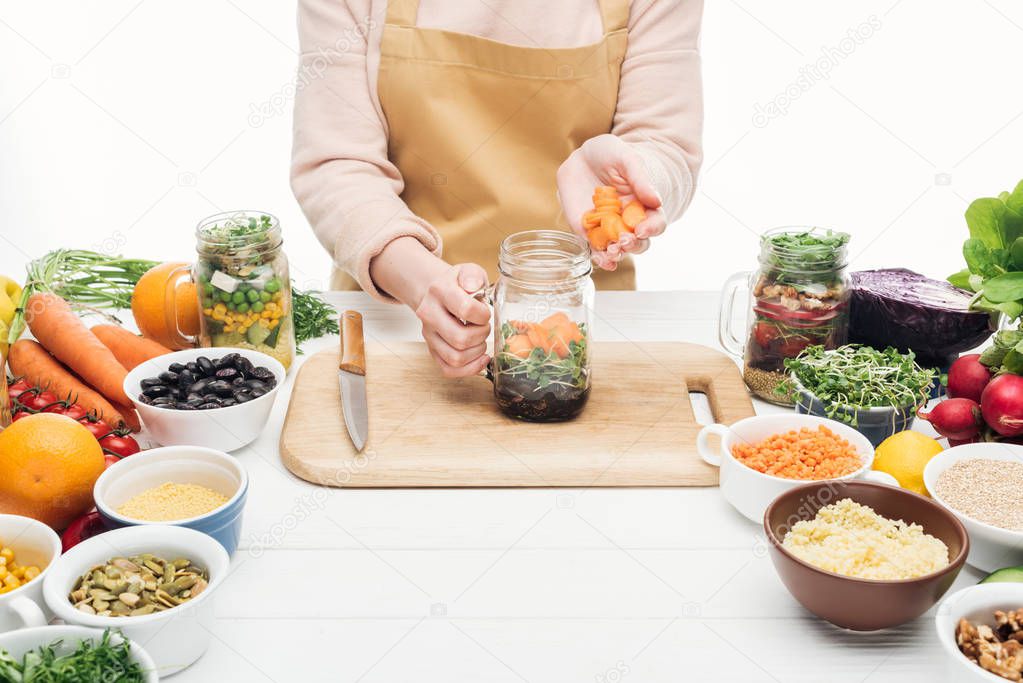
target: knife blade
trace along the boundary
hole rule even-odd
[[[364,448],[368,437],[368,410],[366,386],[366,369],[362,315],[356,311],[346,310],[341,317],[340,358],[338,374],[343,417],[350,437],[357,451],[361,452]]]

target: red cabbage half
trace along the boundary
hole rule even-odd
[[[907,269],[898,268],[863,271],[852,274],[852,286],[849,337],[851,341],[882,349],[890,345],[904,352],[912,349],[922,364],[944,365],[960,353],[974,348],[986,341],[994,331],[993,320],[988,313],[969,310],[971,294],[944,281],[933,280]]]

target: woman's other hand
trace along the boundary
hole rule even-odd
[[[619,242],[611,243],[605,251],[593,251],[593,260],[597,266],[609,270],[615,270],[619,261],[627,253],[638,254],[649,248],[649,239],[664,232],[666,225],[665,216],[660,209],[661,201],[637,152],[615,135],[605,134],[590,139],[568,157],[557,172],[558,191],[564,213],[573,230],[585,238],[585,231],[581,223],[582,214],[592,209],[592,194],[595,187],[605,185],[614,187],[620,195],[623,205],[634,199],[644,204],[648,217],[635,228],[634,234],[623,235]]]

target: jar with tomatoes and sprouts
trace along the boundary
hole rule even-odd
[[[747,339],[743,349],[743,377],[751,393],[775,404],[792,405],[791,399],[781,388],[787,376],[783,361],[798,355],[808,346],[820,345],[829,350],[846,343],[848,334],[850,281],[846,271],[848,234],[820,228],[778,228],[762,235],[758,270],[749,275],[751,306]],[[722,318],[722,342],[727,346],[725,330],[728,323]]]

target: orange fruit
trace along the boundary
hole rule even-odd
[[[59,531],[93,506],[93,486],[105,467],[103,451],[95,437],[81,424],[66,416],[50,413],[39,413],[17,421],[0,433],[0,510],[37,519]]]
[[[172,271],[188,264],[173,262],[167,262],[154,267],[145,273],[139,280],[134,288],[131,305],[133,316],[142,335],[174,350],[178,350],[187,347],[173,330],[168,329],[166,293]],[[195,284],[189,280],[178,281],[175,291],[175,307],[178,328],[186,335],[196,335],[199,331],[199,301]]]

